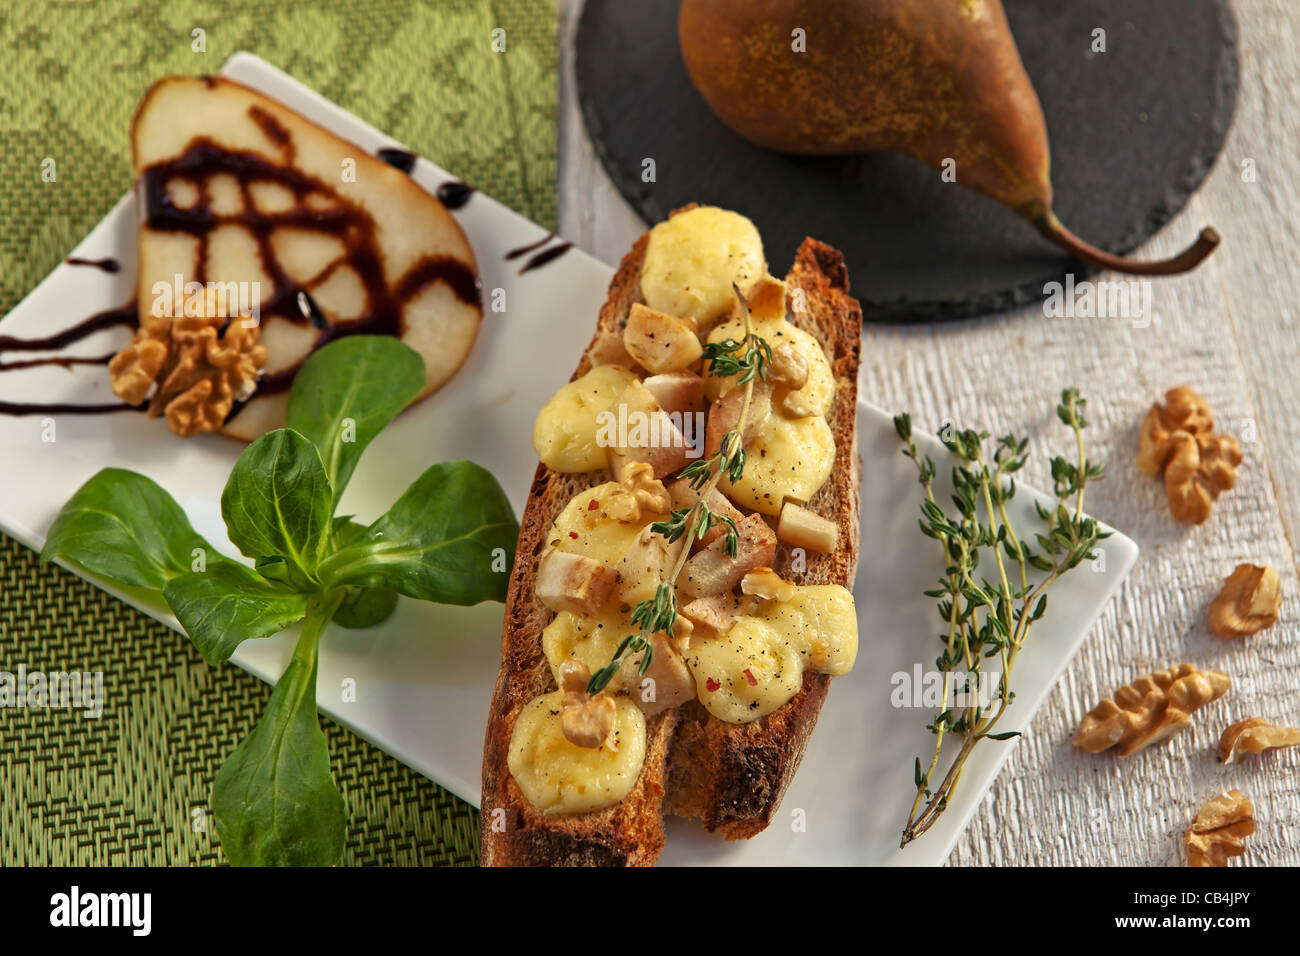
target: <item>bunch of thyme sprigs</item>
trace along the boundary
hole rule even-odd
[[[899,845],[903,847],[929,829],[946,809],[972,751],[982,739],[1006,740],[1019,735],[1018,731],[994,732],[1015,697],[1010,682],[1015,662],[1033,624],[1045,615],[1048,589],[1060,576],[1095,556],[1094,547],[1109,535],[1082,512],[1086,485],[1102,477],[1105,465],[1087,460],[1082,437],[1086,402],[1075,388],[1063,390],[1056,414],[1074,433],[1078,464],[1058,456],[1051,459],[1051,472],[1059,505],[1052,511],[1035,502],[1036,512],[1048,525],[1046,533],[1035,533],[1036,552],[1019,536],[1008,518],[1006,504],[1017,491],[1012,475],[1026,464],[1028,439],[1008,435],[998,439],[991,464],[983,452],[989,433],[966,430],[938,437],[961,460],[952,470],[956,514],[949,514],[935,499],[933,485],[937,469],[929,457],[922,458],[913,440],[910,416],[901,413],[893,422],[905,446],[902,453],[915,463],[926,495],[921,504],[921,532],[941,543],[946,567],[938,587],[924,592],[936,600],[946,630],[939,635],[944,647],[935,664],[943,674],[943,708],[927,728],[937,737],[928,769],[917,757],[914,772],[916,795]],[[968,692],[980,686],[980,663],[996,657],[1001,668],[997,699],[984,707],[975,695],[966,693],[967,706],[948,706],[953,671],[963,669],[968,684],[955,692]],[[931,787],[946,735],[961,739],[961,746],[940,783]],[[976,576],[982,556],[995,558],[995,580]],[[1030,569],[1039,572],[1031,584]]]
[[[771,346],[754,332],[748,303],[737,285],[732,284],[744,318],[744,340],[727,339],[704,346],[703,357],[710,374],[722,377],[739,376],[736,383],[745,387],[741,410],[735,427],[724,434],[717,452],[691,463],[678,474],[700,495],[693,507],[671,510],[668,520],[653,523],[650,528],[671,543],[685,537],[690,541],[703,538],[715,525],[727,526],[725,549],[732,558],[738,554],[739,532],[733,519],[713,512],[706,503],[725,472],[734,484],[742,477],[747,456],[741,443],[756,380],[765,380],[772,356]],[[689,547],[683,546],[669,574],[657,585],[655,597],[640,602],[632,609],[631,622],[641,630],[622,639],[609,663],[590,675],[586,690],[591,696],[604,690],[626,661],[643,653],[637,673],[644,676],[653,658],[652,636],[661,631],[672,637],[677,611],[674,584],[691,552]]]

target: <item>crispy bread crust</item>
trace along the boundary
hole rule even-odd
[[[556,516],[577,493],[609,480],[606,472],[564,476],[539,464],[524,512],[503,626],[502,665],[495,686],[485,740],[482,800],[481,852],[483,865],[652,865],[664,846],[663,814],[693,817],[732,840],[752,836],[767,826],[801,760],[829,686],[829,675],[807,672],[800,692],[777,711],[751,724],[730,725],[709,716],[697,700],[648,720],[646,758],[637,784],[623,801],[602,811],[574,816],[547,816],[529,805],[508,771],[507,755],[514,722],[525,703],[556,688],[541,646],[540,633],[555,615],[534,596],[537,561]],[[806,238],[786,281],[803,292],[807,310],[793,312],[793,323],[815,335],[827,352],[837,379],[837,392],[827,417],[836,442],[836,468],[809,506],[839,524],[840,546],[832,555],[807,554],[805,571],[792,571],[790,550],[782,544],[777,553],[777,572],[799,584],[852,584],[858,554],[858,490],[860,471],[856,440],[857,373],[860,355],[861,311],[848,292],[848,279],[841,254],[825,244]],[[649,234],[641,236],[621,262],[600,315],[597,333],[624,328],[631,305],[642,300],[640,276]],[[592,365],[585,353],[572,378],[585,374]]]

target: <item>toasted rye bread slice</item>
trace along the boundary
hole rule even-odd
[[[501,669],[494,690],[485,743],[482,800],[481,852],[483,865],[652,865],[664,846],[663,814],[698,818],[730,839],[748,838],[766,828],[799,764],[829,687],[829,675],[806,672],[800,692],[777,711],[751,724],[730,725],[711,717],[697,701],[648,720],[645,763],[635,787],[620,803],[601,811],[573,816],[547,816],[529,805],[509,773],[507,755],[514,722],[524,704],[556,687],[539,636],[555,615],[535,597],[536,564],[556,516],[576,494],[609,480],[608,472],[565,476],[539,464],[524,513],[504,620]],[[805,571],[793,572],[789,547],[778,548],[777,571],[800,584],[852,584],[858,553],[860,465],[856,439],[856,401],[862,318],[859,304],[848,295],[848,277],[840,252],[809,237],[800,248],[786,282],[802,291],[806,310],[793,313],[792,322],[814,335],[825,349],[837,379],[837,392],[827,417],[836,442],[836,463],[831,477],[808,506],[839,525],[839,547],[832,555],[807,554]],[[600,316],[597,333],[624,328],[631,305],[642,300],[640,277],[649,234],[641,236],[621,263]],[[585,354],[572,378],[585,374],[592,364]]]

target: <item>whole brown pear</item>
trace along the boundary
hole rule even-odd
[[[1210,254],[1220,241],[1217,231],[1206,227],[1195,244],[1173,259],[1147,263],[1132,262],[1097,249],[1070,233],[1053,214],[1048,137],[1041,106],[1021,59],[999,0],[683,0],[677,24],[682,55],[693,83],[716,115],[731,129],[757,145],[790,154],[829,155],[893,149],[939,170],[950,170],[958,182],[1007,205],[1082,262],[1135,274],[1175,274],[1192,268]]]

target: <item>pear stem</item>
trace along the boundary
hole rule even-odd
[[[1152,262],[1135,262],[1106,252],[1087,243],[1069,231],[1050,210],[1033,221],[1044,236],[1063,248],[1079,261],[1104,269],[1109,269],[1128,274],[1162,276],[1182,274],[1195,268],[1214,251],[1222,237],[1214,227],[1204,227],[1195,243],[1179,254],[1169,259]]]

